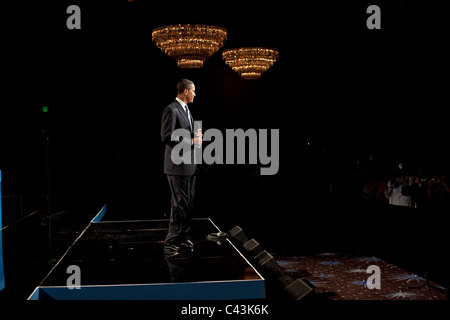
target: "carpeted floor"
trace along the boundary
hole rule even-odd
[[[403,269],[375,257],[364,257],[352,256],[335,253],[322,253],[317,255],[286,257],[274,255],[278,263],[283,269],[286,274],[294,278],[301,278],[305,279],[315,286],[315,292],[326,299],[333,300],[447,300],[444,288],[430,281],[430,286],[417,289],[411,288],[424,284],[426,280]],[[380,273],[379,281],[380,289],[374,288],[375,282],[373,271],[368,274],[367,270],[370,265],[378,266]],[[431,288],[432,285],[437,289]]]

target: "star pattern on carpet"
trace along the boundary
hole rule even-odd
[[[315,292],[329,300],[447,300],[446,293],[430,290],[425,286],[421,288],[412,287],[425,283],[425,279],[374,256],[359,256],[326,252],[297,257],[278,256],[276,252],[272,254],[285,273],[290,276],[305,279],[315,286]],[[375,264],[380,270],[380,289],[367,285],[369,278],[374,274],[372,269],[367,269]],[[437,284],[430,282],[434,287],[445,289]],[[372,277],[370,285],[375,283]]]

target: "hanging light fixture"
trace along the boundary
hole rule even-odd
[[[152,30],[152,41],[167,55],[173,58],[177,61],[178,67],[183,68],[203,68],[203,62],[218,50],[223,45],[227,38],[227,32],[224,28],[215,26],[195,24],[196,25],[184,24],[179,24],[160,27]]]
[[[246,47],[242,48],[225,50],[223,53],[223,58],[226,63],[244,79],[259,79],[263,73],[271,67],[279,56],[279,54],[276,50],[262,47]]]

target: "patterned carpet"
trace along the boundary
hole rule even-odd
[[[301,278],[305,279],[315,286],[315,292],[329,300],[447,300],[444,288],[430,281],[430,286],[417,289],[410,288],[426,283],[425,279],[375,257],[358,257],[332,253],[323,253],[310,256],[302,256],[286,257],[273,255],[286,274],[294,278]],[[375,286],[377,282],[373,270],[368,274],[367,269],[371,265],[380,271],[379,282],[379,289]],[[438,289],[432,289],[432,285]]]

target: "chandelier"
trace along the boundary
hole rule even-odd
[[[276,50],[260,47],[246,47],[242,48],[225,50],[223,53],[223,58],[226,63],[244,79],[259,79],[263,73],[271,67],[279,56],[279,54]]]
[[[213,54],[223,45],[227,38],[227,33],[226,29],[220,27],[205,25],[178,24],[160,27],[152,30],[152,41],[167,55],[173,58],[177,61],[178,67],[183,68],[203,68],[203,62]]]

